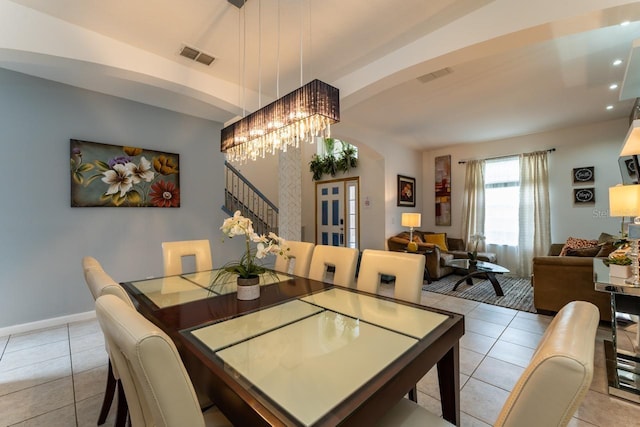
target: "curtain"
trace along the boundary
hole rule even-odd
[[[470,250],[470,237],[474,234],[484,234],[485,205],[484,190],[484,174],[485,160],[471,160],[466,163],[465,181],[463,203],[462,228],[463,234],[462,236],[467,245],[467,250]],[[478,250],[480,251],[484,250],[484,242],[481,241]]]
[[[533,257],[546,254],[551,243],[550,224],[550,213],[548,171],[547,152],[542,151],[533,153],[521,154],[520,159],[520,188],[519,219],[518,264],[516,274],[521,277],[529,277],[532,272],[532,261]]]

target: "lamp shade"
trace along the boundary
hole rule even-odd
[[[622,147],[621,151],[620,156],[627,156],[640,154],[640,119],[633,121],[629,129]]]
[[[619,185],[609,188],[609,215],[623,217],[627,216],[632,217],[640,216],[640,184],[636,184],[634,185]]]
[[[401,224],[402,226],[407,227],[420,227],[421,225],[421,214],[419,213],[402,213]]]

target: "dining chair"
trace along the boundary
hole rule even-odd
[[[354,287],[356,266],[359,253],[357,249],[324,245],[316,245],[313,251],[308,278],[320,281],[326,281],[325,277],[329,266],[334,267],[333,284],[345,287]]]
[[[119,396],[116,417],[116,427],[124,427],[126,421],[127,411],[127,406],[126,401],[117,370],[113,367],[112,356],[108,345],[105,341],[105,345],[109,358],[108,369],[106,386],[102,405],[97,424],[101,426],[105,422],[109,412],[117,389]],[[123,288],[110,277],[100,266],[94,258],[95,263],[87,259],[89,268],[85,269],[85,279],[89,289],[95,301],[102,295],[113,295],[119,298],[133,308],[133,304]],[[83,260],[83,268],[85,265],[85,257]]]
[[[379,289],[381,281],[381,275],[395,276],[394,293],[394,298],[414,303],[419,304],[421,299],[425,262],[424,255],[368,249],[363,251],[357,282],[357,289],[372,293],[379,293]]]
[[[96,302],[96,315],[114,356],[114,363],[119,372],[128,404],[132,427],[147,426],[179,427],[186,426],[202,427],[207,426],[231,426],[231,424],[217,408],[213,407],[203,413],[201,409],[192,383],[187,373],[176,348],[169,336],[120,299],[112,295],[106,295],[98,298]]]
[[[87,272],[90,270],[99,270],[103,271],[103,267],[102,266],[96,258],[89,256],[84,256],[82,259],[82,267],[84,276],[86,282],[87,276]]]
[[[297,276],[303,277],[307,277],[309,273],[310,265],[315,245],[313,243],[297,241],[286,241],[286,245],[288,249],[284,255],[278,255],[275,261],[274,270],[284,273],[289,273],[292,260],[294,264],[292,273]]]
[[[595,339],[600,316],[598,308],[589,302],[581,301],[573,301],[563,307],[554,318],[543,336],[528,366],[522,374],[509,395],[494,425],[499,427],[506,426],[530,427],[539,426],[566,426],[586,395],[593,377]],[[402,400],[379,420],[378,426],[452,426],[449,423],[408,399]]]
[[[195,256],[195,261],[196,271],[212,270],[212,260],[209,240],[190,240],[188,241],[181,241],[163,242],[162,246],[164,270],[164,275],[167,276],[182,274],[182,257],[187,256]]]

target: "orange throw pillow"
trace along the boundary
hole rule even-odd
[[[446,233],[440,233],[426,234],[426,232],[423,236],[424,240],[425,238],[425,243],[429,243],[437,245],[440,249],[444,251],[448,251],[447,245],[446,242]]]

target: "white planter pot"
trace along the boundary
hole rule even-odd
[[[627,265],[622,265],[610,264],[609,267],[609,272],[611,277],[627,278],[631,276],[631,266]]]
[[[237,280],[237,300],[252,300],[256,299],[260,297],[260,292],[259,277],[252,278],[248,279],[243,279],[239,277]]]

